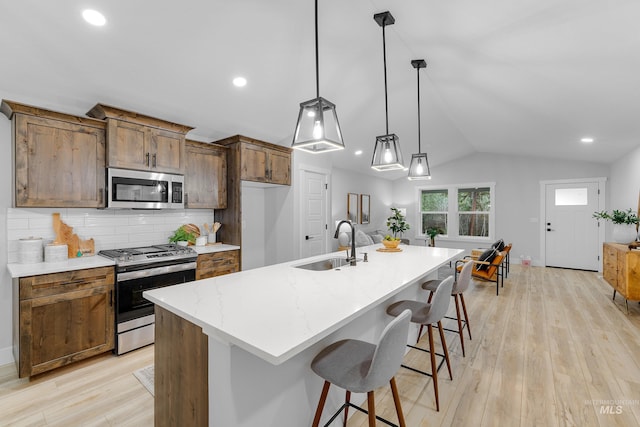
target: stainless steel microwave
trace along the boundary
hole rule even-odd
[[[184,181],[184,176],[179,175],[146,171],[141,171],[107,168],[107,208],[159,209],[184,209],[183,195]]]

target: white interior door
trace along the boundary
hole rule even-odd
[[[592,216],[599,207],[599,182],[579,182],[546,184],[545,217],[546,266],[598,271],[600,263],[599,256],[600,252],[598,222]]]
[[[326,253],[327,237],[327,190],[328,176],[325,174],[305,170],[303,173],[303,183],[304,189],[302,197],[303,210],[302,213],[302,234],[301,253],[303,258],[322,254]]]

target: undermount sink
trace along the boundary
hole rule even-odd
[[[335,258],[331,258],[315,261],[307,264],[297,265],[293,267],[304,269],[316,271],[323,271],[335,269],[344,266],[349,265],[349,261],[344,258]]]

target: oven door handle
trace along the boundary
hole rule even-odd
[[[117,282],[119,282],[141,278],[155,276],[176,272],[190,270],[195,270],[197,264],[194,260],[194,262],[151,268],[143,270],[134,271],[121,273],[117,273]]]

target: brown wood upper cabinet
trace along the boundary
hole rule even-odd
[[[107,143],[106,166],[137,170],[147,170],[183,174],[185,170],[185,134],[194,128],[102,104],[96,104],[86,115],[107,121]]]
[[[114,267],[100,267],[96,268],[32,276],[14,279],[14,297],[19,308],[15,314],[19,321],[14,321],[14,354],[17,354],[19,377],[31,376],[114,349]]]
[[[222,209],[227,207],[227,185],[226,181],[227,171],[226,148],[219,145],[186,140],[185,193],[185,208],[201,208]]]
[[[236,150],[233,157],[234,161],[239,162],[240,176],[240,180],[283,185],[291,185],[291,149],[239,135],[237,135],[221,141],[217,141],[218,144],[225,145],[236,145]]]
[[[3,100],[0,109],[13,122],[12,133],[15,168],[15,207],[80,207],[97,208],[105,206],[104,194],[105,182],[105,125],[103,121],[55,112],[40,108]]]

